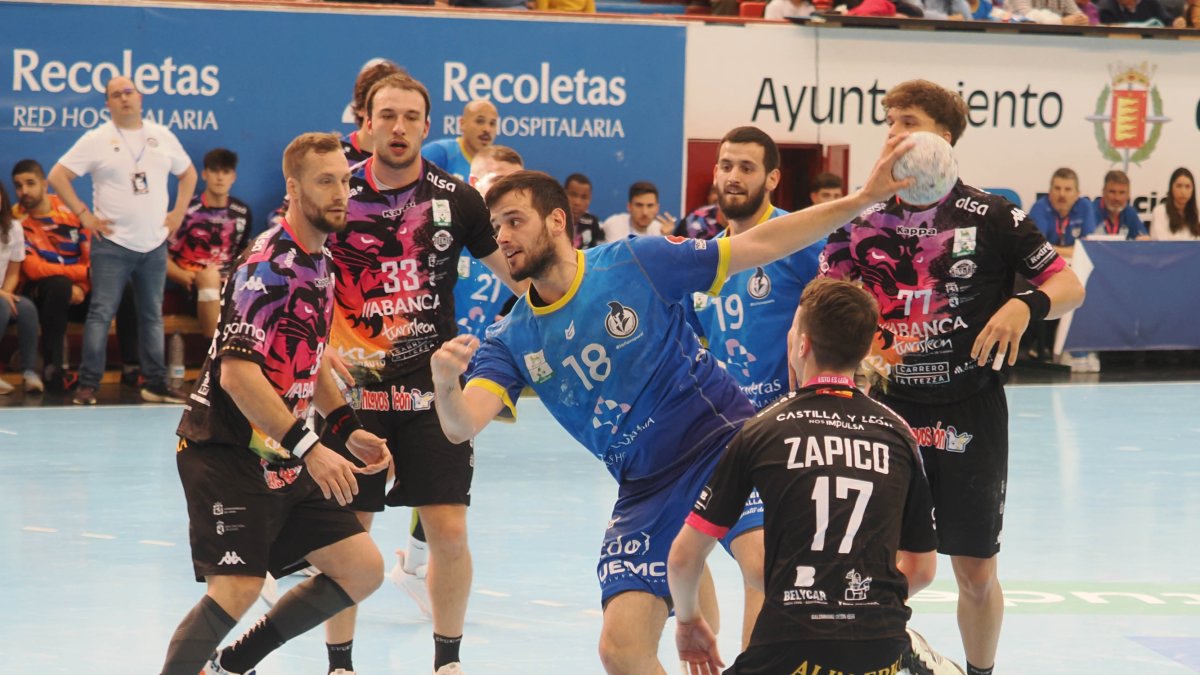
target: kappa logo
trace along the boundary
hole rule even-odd
[[[637,312],[615,300],[608,303],[610,311],[605,320],[605,327],[610,336],[619,339],[626,338],[634,334],[638,327],[639,322]]]
[[[243,565],[247,563],[234,551],[226,551],[224,555],[218,563],[218,565]]]
[[[763,267],[756,267],[755,272],[747,282],[747,292],[752,298],[761,300],[770,294],[772,286],[770,278],[765,272]]]
[[[249,278],[238,287],[239,292],[245,291],[264,292],[267,290],[264,283],[260,277],[255,276]]]

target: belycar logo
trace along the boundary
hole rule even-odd
[[[1140,164],[1152,155],[1160,138],[1163,124],[1172,120],[1163,115],[1163,101],[1157,87],[1151,84],[1156,67],[1144,62],[1139,65],[1127,67],[1119,63],[1110,67],[1111,85],[1106,85],[1097,100],[1095,113],[1085,119],[1094,123],[1096,141],[1103,157],[1112,163],[1121,162],[1126,172],[1131,164]]]

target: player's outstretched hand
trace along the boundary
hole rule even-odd
[[[354,472],[355,467],[352,463],[322,444],[318,443],[303,457],[310,474],[321,490],[326,499],[333,498],[342,506],[348,504],[358,492],[358,487]]]
[[[479,347],[479,339],[469,335],[460,335],[446,342],[431,356],[431,369],[434,382],[444,384],[457,383],[458,379],[465,373],[471,359]]]
[[[374,474],[387,469],[391,461],[391,454],[387,446],[386,440],[364,429],[358,429],[352,433],[346,443],[347,449],[367,466],[354,468],[355,473],[364,474]]]
[[[687,675],[718,675],[724,667],[717,648],[717,640],[710,627],[703,617],[699,617],[693,622],[677,622],[676,643],[680,658],[685,666]]]
[[[1020,340],[1030,322],[1030,310],[1026,304],[1018,300],[1010,300],[995,313],[982,330],[972,346],[971,355],[979,366],[985,366],[994,349],[997,351],[992,363],[992,368],[999,371],[1007,359],[1008,365],[1015,365],[1018,356]]]
[[[913,147],[914,143],[908,140],[908,133],[901,133],[887,140],[880,157],[860,192],[873,203],[887,200],[898,191],[912,185],[915,180],[912,176],[898,181],[893,177],[892,170],[897,160],[909,151]]]

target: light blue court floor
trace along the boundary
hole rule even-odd
[[[1001,572],[1008,600],[997,674],[1200,673],[1200,383],[1156,384],[1010,387],[1012,454]],[[192,580],[184,503],[175,470],[173,433],[180,408],[148,407],[4,409],[0,420],[0,673],[157,673],[172,629],[203,592]],[[478,441],[470,536],[477,566],[462,656],[469,673],[602,673],[595,647],[601,622],[594,566],[616,488],[601,465],[559,429],[536,400],[524,399],[517,425],[492,425]],[[363,605],[354,657],[359,674],[430,673],[431,625],[422,621],[407,596],[389,582]],[[961,660],[954,613],[954,584],[948,561],[943,559],[934,587],[913,600],[913,624],[950,657]],[[260,666],[260,675],[325,674],[324,640],[319,630],[289,643]],[[711,559],[726,623],[720,639],[727,661],[735,655],[740,618],[740,581],[732,561],[717,553]],[[389,558],[406,533],[407,510],[396,510],[377,519],[375,537]],[[660,651],[669,672],[677,672],[670,621]]]

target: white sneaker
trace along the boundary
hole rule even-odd
[[[260,591],[260,597],[269,608],[273,608],[278,601],[280,596],[278,582],[269,572],[265,577],[263,585]]]
[[[456,661],[444,665],[436,671],[434,675],[465,675],[460,663]]]
[[[1087,372],[1094,373],[1099,373],[1101,370],[1101,363],[1097,352],[1088,352],[1086,359],[1088,369]]]
[[[912,628],[907,628],[911,644],[911,651],[902,660],[906,672],[912,675],[965,675],[965,670],[955,662],[937,653],[921,635]]]
[[[30,371],[26,371],[23,376],[24,390],[27,393],[39,393],[44,392],[45,388],[44,384],[41,378],[36,372]]]
[[[13,386],[3,379],[0,379],[0,395],[4,395],[12,393],[15,389]]]
[[[214,652],[205,665],[199,675],[255,675],[256,671],[252,669],[243,673],[236,673],[227,670],[220,665],[219,660],[219,652]]]
[[[355,671],[347,670],[340,668],[329,673],[329,675],[355,675]]]
[[[426,583],[427,565],[419,566],[414,574],[404,569],[405,555],[404,550],[397,550],[398,561],[391,571],[390,576],[394,584],[409,595],[414,601],[423,617],[427,619],[432,619],[432,608]],[[439,674],[448,666],[453,664],[449,664],[438,670]],[[451,673],[459,671],[445,671]]]

